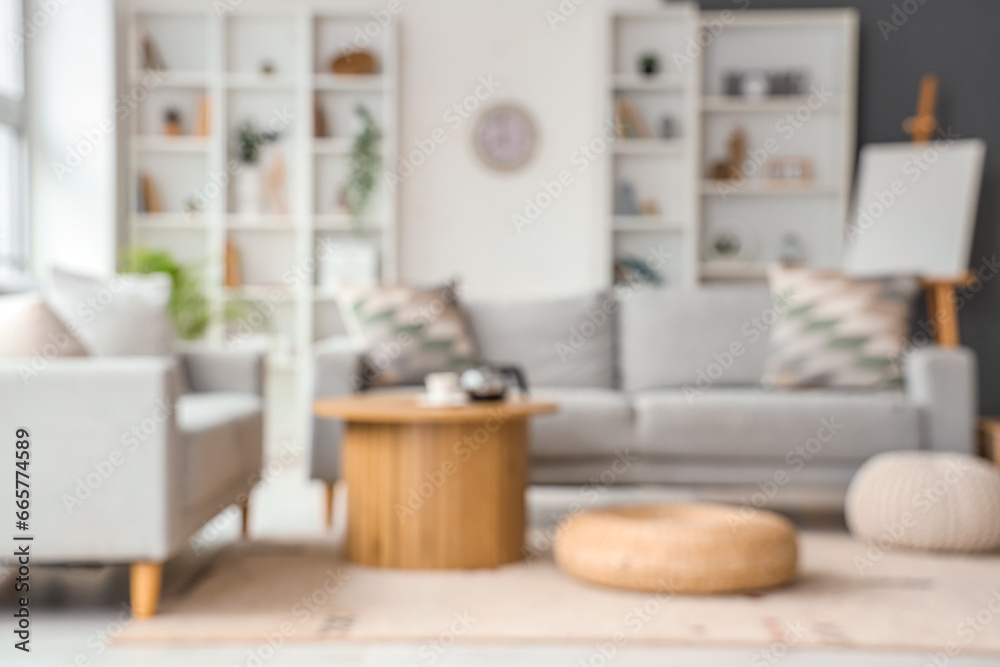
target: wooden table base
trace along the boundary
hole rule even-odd
[[[521,559],[525,526],[525,500],[527,453],[527,423],[524,417],[495,422],[476,421],[453,423],[387,423],[347,422],[343,443],[343,474],[348,486],[348,559],[359,564],[412,569],[493,567]]]

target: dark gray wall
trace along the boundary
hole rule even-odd
[[[920,78],[929,71],[939,75],[937,115],[943,126],[949,126],[962,137],[983,139],[988,147],[971,260],[974,267],[1000,253],[999,187],[1000,183],[1000,74],[997,69],[1000,58],[1000,3],[996,0],[863,0],[840,2],[797,0],[700,0],[703,10],[855,7],[860,15],[860,48],[858,144],[909,140],[901,127],[901,120],[914,114]],[[1000,415],[1000,276],[993,277],[959,309],[962,343],[974,349],[979,358],[980,412]],[[879,21],[891,23],[894,6],[912,11],[900,28],[883,35]]]

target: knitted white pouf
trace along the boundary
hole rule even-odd
[[[868,460],[854,476],[847,492],[845,511],[847,523],[855,538],[875,544],[881,548],[900,548],[965,552],[991,550],[1000,547],[1000,474],[995,465],[982,459],[958,453],[908,451],[882,453]]]

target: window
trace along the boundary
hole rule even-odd
[[[24,273],[27,268],[28,246],[27,219],[25,207],[25,192],[26,162],[24,146],[24,53],[23,6],[19,1],[1,0],[0,5],[0,38],[4,42],[0,47],[0,136],[0,281],[7,275]]]

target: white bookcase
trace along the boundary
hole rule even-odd
[[[330,61],[353,43],[356,29],[371,22],[370,14],[340,9],[336,3],[245,0],[239,3],[177,2],[136,2],[125,11],[127,70],[122,95],[137,93],[143,97],[129,117],[129,182],[133,193],[128,211],[128,243],[169,250],[181,261],[201,263],[214,313],[236,300],[246,304],[243,318],[213,326],[204,344],[232,348],[268,348],[269,423],[273,436],[304,437],[311,391],[312,347],[316,341],[343,332],[333,290],[319,285],[317,264],[330,244],[358,243],[374,248],[377,281],[396,279],[396,205],[393,195],[378,185],[359,229],[337,203],[348,172],[348,155],[359,126],[354,109],[361,103],[371,112],[382,135],[381,152],[385,164],[396,154],[397,44],[394,23],[380,28],[365,48],[377,56],[377,74],[341,75],[331,74]],[[285,162],[284,180],[288,206],[283,210],[245,210],[240,181],[247,169],[231,169],[237,154],[236,127],[249,120],[258,129],[281,129],[278,145]],[[140,174],[148,175],[157,191],[162,212],[140,213]],[[148,35],[161,55],[165,71],[144,71],[143,41]],[[226,285],[226,248],[237,249],[241,274],[238,288]],[[163,128],[166,109],[179,110],[182,136],[165,136]],[[207,100],[210,122],[206,137],[194,134],[203,101]],[[184,212],[185,202],[195,196],[204,210]],[[326,136],[316,137],[318,113],[327,129]]]
[[[789,249],[802,263],[822,267],[838,267],[849,202],[855,144],[858,19],[854,10],[764,10],[697,12],[693,5],[679,4],[652,11],[610,14],[612,100],[627,93],[650,126],[664,113],[674,116],[678,139],[618,140],[609,172],[612,203],[617,182],[628,180],[640,198],[658,198],[661,216],[623,217],[611,214],[612,258],[648,256],[650,247],[670,248],[670,267],[662,272],[668,287],[707,282],[761,280],[768,262],[789,258]],[[770,73],[800,72],[795,94],[735,94],[727,88],[727,76],[735,72]],[[736,182],[709,178],[711,167],[725,159],[735,129],[742,128],[748,150]],[[778,160],[790,161],[796,170],[806,163],[811,178],[779,180],[770,172]],[[637,73],[637,58],[647,51],[659,55],[661,74],[649,78]],[[739,253],[719,253],[720,240],[737,240]]]
[[[692,285],[698,277],[697,237],[700,200],[698,194],[700,118],[699,113],[699,69],[695,66],[677,69],[671,56],[676,52],[682,52],[698,30],[699,14],[690,3],[677,3],[650,11],[625,11],[613,13],[610,22],[607,88],[607,114],[616,121],[618,136],[609,155],[610,184],[608,188],[611,267],[626,257],[645,263],[654,248],[670,256],[667,264],[656,269],[667,285]],[[648,130],[637,137],[626,136],[621,110],[621,104],[626,104],[641,117]],[[624,183],[630,184],[639,212],[624,207],[618,188]],[[646,75],[639,70],[644,54],[656,54],[658,73]],[[662,126],[668,118],[673,132],[663,133]],[[655,211],[642,210],[642,204],[653,204]]]

